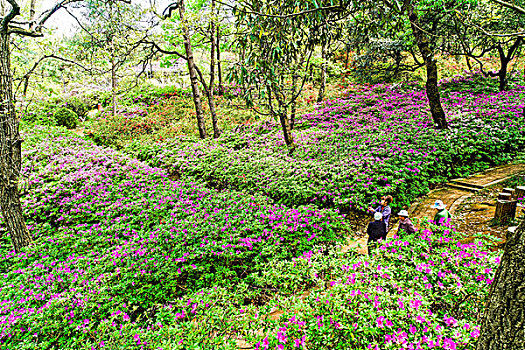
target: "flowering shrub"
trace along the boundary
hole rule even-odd
[[[80,349],[88,339],[105,338],[107,332],[119,332],[122,324],[150,319],[177,298],[207,288],[220,287],[234,290],[237,284],[249,283],[252,274],[274,259],[287,259],[318,246],[328,247],[341,242],[346,226],[337,212],[304,207],[293,209],[274,204],[267,198],[229,191],[215,192],[195,183],[171,181],[165,171],[147,166],[111,150],[55,130],[34,128],[31,133],[26,133],[23,172],[28,174],[27,195],[22,199],[27,221],[36,244],[16,255],[7,240],[3,239],[0,249],[0,271],[2,275],[0,317],[0,344],[7,349],[63,348]],[[98,327],[107,327],[96,336]]]
[[[381,245],[373,258],[358,257],[354,255],[329,257],[333,262],[318,254],[309,255],[288,263],[291,269],[309,271],[314,279],[328,282],[326,288],[319,287],[301,301],[293,298],[280,303],[285,311],[268,332],[248,337],[257,349],[293,349],[306,347],[314,349],[461,349],[474,349],[476,339],[479,335],[479,316],[483,310],[483,302],[494,277],[495,268],[500,259],[497,254],[489,252],[482,242],[463,244],[457,240],[457,233],[447,230],[422,229],[416,236],[397,237]],[[319,277],[319,271],[322,267],[326,270],[324,279]],[[253,320],[258,315],[251,315]]]
[[[450,131],[434,130],[425,93],[412,84],[362,86],[344,98],[324,103],[316,112],[304,115],[297,120],[294,132],[297,148],[292,156],[287,152],[279,124],[268,122],[244,127],[237,132],[228,132],[219,140],[192,141],[186,137],[160,143],[134,142],[126,147],[126,152],[148,162],[190,178],[198,179],[220,188],[231,188],[259,193],[289,206],[312,204],[327,208],[337,207],[341,210],[363,209],[376,202],[381,194],[394,194],[394,209],[410,204],[417,196],[427,193],[432,186],[449,178],[468,175],[492,165],[509,161],[525,144],[525,131],[522,113],[525,102],[520,90],[479,95],[463,92],[451,92],[443,101],[451,127]]]

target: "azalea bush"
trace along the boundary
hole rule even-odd
[[[196,183],[172,181],[164,170],[153,168],[110,149],[95,146],[92,142],[74,137],[61,130],[35,128],[25,134],[23,173],[27,175],[24,185],[27,195],[22,198],[28,227],[36,243],[17,255],[4,236],[0,250],[0,271],[2,275],[0,319],[2,326],[0,337],[1,348],[32,349],[63,348],[80,349],[86,341],[105,335],[94,333],[99,327],[117,322],[151,320],[159,310],[176,302],[177,298],[194,293],[203,288],[219,287],[233,291],[238,284],[248,284],[253,298],[257,298],[265,286],[258,286],[250,276],[272,260],[288,259],[318,246],[329,247],[341,243],[348,232],[342,217],[335,211],[315,209],[307,206],[292,208],[274,204],[269,198],[232,191],[216,192]]]
[[[63,129],[34,128],[24,133],[24,211],[35,243],[18,254],[14,252],[7,237],[0,238],[0,271],[2,278],[0,289],[0,345],[6,349],[236,349],[247,344],[257,349],[397,349],[402,348],[473,349],[479,330],[479,317],[501,253],[493,252],[480,239],[463,243],[462,235],[451,228],[423,225],[415,235],[399,237],[381,243],[370,257],[340,250],[346,236],[351,236],[343,217],[335,211],[306,206],[292,208],[276,204],[268,197],[230,190],[216,191],[196,182],[172,180],[167,172],[73,136]]]
[[[479,335],[479,316],[483,311],[484,301],[494,277],[495,269],[500,259],[498,253],[492,253],[481,241],[465,244],[459,241],[460,233],[433,227],[420,230],[415,236],[397,237],[381,244],[372,257],[366,257],[342,255],[335,250],[328,260],[321,254],[310,254],[289,262],[290,268],[309,274],[317,283],[318,287],[300,301],[295,298],[282,299],[280,306],[284,312],[265,333],[248,336],[257,349],[294,349],[303,347],[319,349],[426,349],[475,349],[476,340]],[[261,315],[251,314],[249,318],[253,321]]]
[[[369,85],[351,86],[351,92],[346,97],[324,103],[313,113],[306,114],[298,119],[293,133],[297,146],[292,156],[285,145],[279,124],[269,121],[239,128],[234,132],[225,133],[219,140],[196,140],[190,137],[178,137],[161,142],[134,141],[125,148],[126,152],[153,165],[165,168],[173,174],[205,182],[214,187],[249,191],[270,197],[279,203],[290,206],[313,204],[326,208],[337,208],[343,211],[360,210],[376,204],[381,195],[392,194],[395,199],[393,204],[396,210],[410,204],[414,199],[448,178],[466,176],[494,165],[510,161],[525,145],[525,131],[522,113],[525,102],[522,89],[499,93],[474,94],[467,92],[450,92],[443,102],[451,126],[450,130],[435,130],[428,109],[426,95],[416,83],[392,85]]]

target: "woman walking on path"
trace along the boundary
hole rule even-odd
[[[408,234],[412,234],[416,232],[417,230],[411,221],[408,217],[409,215],[407,211],[406,210],[402,210],[398,213],[399,221],[399,225],[397,234],[400,236],[404,233]]]
[[[368,240],[367,244],[368,250],[369,255],[377,246],[377,242],[381,239],[386,239],[387,234],[386,225],[383,219],[383,215],[379,212],[374,213],[374,221],[369,223],[367,228]]]
[[[439,226],[443,226],[447,223],[448,223],[452,216],[449,211],[445,209],[446,205],[440,200],[436,200],[436,202],[430,207],[437,210],[436,214],[435,214],[433,222],[437,225]]]
[[[389,205],[390,204],[391,204],[393,200],[392,196],[389,195],[381,197],[381,201],[380,206],[379,206],[375,209],[374,210],[371,206],[368,208],[368,212],[373,215],[378,212],[382,214],[382,219],[386,226],[386,230],[388,231],[389,222],[391,214],[391,209]]]

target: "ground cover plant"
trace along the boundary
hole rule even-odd
[[[219,140],[196,140],[190,137],[180,137],[167,140],[145,142],[141,140],[133,142],[126,147],[126,152],[153,165],[162,167],[177,175],[206,181],[212,187],[240,189],[262,194],[288,206],[312,204],[327,208],[337,208],[343,211],[361,210],[376,202],[381,194],[394,194],[396,209],[410,204],[416,197],[449,178],[469,175],[495,164],[507,162],[525,145],[525,129],[522,122],[525,99],[522,86],[500,93],[449,90],[448,97],[443,99],[451,126],[451,130],[434,130],[429,114],[425,94],[416,82],[402,84],[352,85],[345,97],[323,103],[314,113],[305,114],[297,120],[294,137],[298,145],[292,155],[286,147],[277,123],[268,121],[227,133]],[[469,86],[472,77],[466,77],[462,80]],[[458,86],[459,78],[450,82]]]
[[[339,243],[345,234],[345,223],[337,212],[304,207],[290,208],[274,204],[267,198],[229,191],[217,192],[195,183],[171,181],[165,171],[151,167],[109,149],[97,147],[93,143],[56,130],[35,128],[25,134],[24,173],[28,175],[26,186],[28,194],[22,199],[29,228],[36,244],[16,255],[6,237],[2,237],[0,268],[4,282],[0,291],[2,301],[0,342],[3,348],[19,349],[50,348],[80,348],[92,330],[120,313],[132,321],[152,319],[159,307],[177,298],[204,288],[221,287],[230,290],[240,283],[252,284],[252,297],[256,298],[260,289],[250,277],[271,259],[288,259],[319,245],[328,247]],[[88,335],[78,337],[78,331]]]
[[[498,252],[492,252],[481,242],[462,244],[458,233],[433,227],[423,228],[414,236],[397,238],[380,245],[373,258],[341,253],[337,247],[346,227],[337,212],[303,207],[293,209],[271,203],[270,199],[232,191],[216,192],[199,184],[170,180],[167,173],[57,129],[34,128],[26,133],[24,173],[28,174],[24,205],[35,243],[19,254],[14,254],[6,237],[1,238],[0,269],[4,282],[0,291],[1,345],[7,349],[193,349],[235,349],[241,339],[259,349],[332,348],[368,348],[431,347],[439,349],[472,348],[479,331],[477,318],[498,260]],[[273,298],[261,305],[258,296],[270,292]],[[273,309],[283,310],[279,317],[267,317]],[[302,300],[295,296],[306,289],[311,293]]]
[[[291,300],[282,302],[282,307],[286,310],[267,334],[250,337],[258,349],[287,349],[302,348],[303,344],[316,349],[424,349],[428,348],[445,349],[472,349],[479,334],[478,316],[483,308],[483,301],[494,276],[495,268],[499,261],[498,253],[491,253],[481,241],[466,244],[460,242],[461,233],[427,226],[413,236],[397,237],[380,245],[373,258],[354,255],[347,256],[335,254],[328,259],[320,254],[310,254],[275,267],[288,272],[309,271],[311,277],[319,281],[320,286],[301,301]],[[258,316],[252,314],[251,319],[255,321]]]

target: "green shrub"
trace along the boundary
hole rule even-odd
[[[82,96],[72,96],[65,99],[64,103],[62,105],[76,113],[79,119],[84,120],[87,118],[88,113],[91,109],[95,108],[93,101],[86,97]]]
[[[56,120],[58,126],[63,126],[69,129],[73,129],[77,127],[78,123],[78,115],[72,110],[68,108],[64,107],[59,109],[55,112],[54,117]]]
[[[21,113],[21,122],[31,125],[56,126],[57,126],[57,122],[52,111],[46,108],[35,108],[37,109],[26,111]]]

